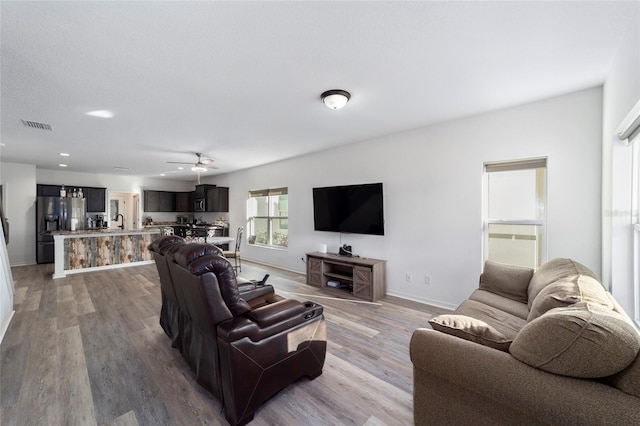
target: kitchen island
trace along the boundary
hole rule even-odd
[[[133,230],[111,229],[69,231],[53,232],[54,242],[54,252],[55,266],[53,278],[63,278],[69,274],[139,265],[153,262],[152,254],[147,250],[147,246],[155,239],[161,235],[161,228],[146,228]]]

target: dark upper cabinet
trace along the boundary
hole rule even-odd
[[[207,191],[211,189],[216,188],[216,185],[204,184],[200,184],[202,185],[196,185],[195,195],[195,199],[203,199],[207,197]]]
[[[49,185],[37,184],[37,196],[60,196],[60,193],[61,185]]]
[[[175,212],[192,212],[194,209],[194,199],[195,191],[189,192],[179,192],[175,193]]]
[[[87,188],[83,188],[83,193],[86,199],[86,208],[87,212],[106,212],[106,188],[85,187]]]
[[[174,212],[175,210],[176,197],[174,192],[162,191],[154,191],[146,190],[144,193],[144,212]]]
[[[159,198],[159,204],[160,212],[175,212],[176,194],[173,192],[169,192],[161,191]]]
[[[214,185],[198,185],[195,192],[178,192],[162,191],[144,190],[144,212],[193,212],[196,200],[200,199],[205,200],[206,212],[229,212],[229,187],[218,187]]]
[[[229,187],[214,187],[207,190],[206,203],[206,212],[229,212]]]
[[[77,189],[82,188],[83,195],[86,200],[86,211],[89,212],[100,212],[98,213],[106,212],[106,188],[92,187],[72,186],[64,185],[68,195],[75,188]],[[51,185],[37,184],[37,196],[60,196],[61,185]]]
[[[146,190],[143,192],[144,200],[144,212],[159,212],[159,191],[154,191]]]

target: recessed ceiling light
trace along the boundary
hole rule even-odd
[[[160,176],[166,176],[165,173],[161,173]]]
[[[64,157],[68,157],[71,155],[68,153],[61,152],[60,154],[59,152],[59,155]]]
[[[92,111],[85,113],[87,115],[100,118],[111,118],[114,116],[113,112],[106,110],[94,110],[96,111]]]
[[[67,167],[67,164],[59,164],[59,167]]]
[[[131,170],[131,168],[130,167],[120,166],[114,166],[113,169],[116,170],[122,170],[126,171],[127,170]]]
[[[185,168],[180,166],[176,168],[179,170],[183,170]]]

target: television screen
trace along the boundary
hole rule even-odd
[[[313,188],[314,224],[314,230],[319,231],[380,235],[384,235],[383,192],[382,183]]]

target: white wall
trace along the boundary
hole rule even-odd
[[[10,267],[6,243],[3,231],[3,226],[0,220],[0,342],[2,341],[11,319],[14,313],[13,307],[14,285],[12,274]]]
[[[548,257],[571,257],[583,263],[599,274],[601,270],[601,175],[602,89],[595,88],[552,99],[406,132],[209,179],[206,182],[230,186],[230,220],[232,229],[246,224],[245,204],[248,190],[287,186],[289,193],[289,250],[281,250],[242,245],[244,257],[302,272],[306,267],[300,259],[326,242],[330,251],[336,251],[341,243],[349,243],[360,256],[387,259],[387,289],[390,294],[447,307],[455,307],[476,288],[482,267],[482,175],[484,162],[548,156]],[[385,236],[343,235],[313,231],[312,187],[366,182],[384,182]],[[413,283],[404,282],[407,271],[413,276]],[[431,276],[432,285],[424,285],[424,275]]]
[[[630,25],[628,32],[620,46],[605,83],[603,94],[603,181],[602,185],[603,203],[603,279],[626,312],[640,319],[640,312],[634,312],[633,267],[633,251],[632,224],[638,212],[632,212],[632,149],[640,149],[640,146],[626,146],[615,137],[615,130],[640,97],[640,7],[632,18],[635,23]]]
[[[5,214],[9,221],[9,232],[10,230],[8,249],[9,259],[11,266],[35,263],[35,229],[36,167],[32,165],[4,162],[0,167],[0,178],[4,187],[5,207]]]

